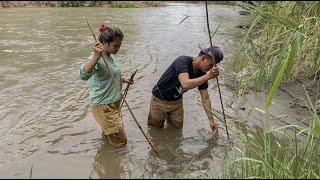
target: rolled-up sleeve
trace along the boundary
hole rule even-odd
[[[89,78],[94,74],[96,70],[96,65],[95,68],[91,71],[93,72],[88,73],[86,72],[84,68],[85,68],[84,65],[85,67],[85,63],[83,63],[80,67],[79,71],[79,75],[80,79],[85,80],[91,79]],[[92,52],[89,56],[88,60],[89,58],[89,60],[93,58],[93,54]]]
[[[85,80],[91,79],[90,78],[95,72],[95,68],[91,71],[93,72],[87,73],[84,68],[85,64],[84,62],[80,67],[79,72],[80,79]]]

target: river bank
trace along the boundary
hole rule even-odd
[[[157,7],[161,7],[165,6],[165,2],[161,1],[1,1],[0,4],[0,8],[15,8],[19,7],[28,8],[34,8],[55,7],[95,7],[114,8],[136,8]]]
[[[20,7],[27,8],[33,8],[56,7],[93,7],[116,8],[137,8],[158,7],[163,7],[167,5],[167,3],[183,3],[196,4],[200,4],[203,2],[201,1],[1,1],[0,4],[0,8],[16,8]],[[235,2],[229,1],[209,1],[208,4],[233,5],[235,5]]]

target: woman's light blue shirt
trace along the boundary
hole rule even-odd
[[[87,73],[84,69],[84,64],[82,64],[79,71],[79,75],[82,80],[88,80],[89,86],[89,90],[90,102],[91,106],[99,105],[104,104],[109,104],[117,101],[121,98],[120,91],[122,88],[121,71],[118,64],[117,63],[114,55],[110,55],[109,62],[108,60],[109,68],[113,74],[115,79],[119,86],[115,85],[115,84],[111,76],[106,64],[103,59],[101,55],[101,57],[95,67],[91,73]],[[90,60],[92,59],[93,55],[91,55],[89,59]],[[117,89],[117,87],[120,87],[120,90]]]

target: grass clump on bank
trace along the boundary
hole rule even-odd
[[[252,108],[261,114],[262,127],[256,126],[250,127],[249,122],[244,120],[229,120],[227,124],[231,128],[230,123],[234,123],[233,133],[241,142],[241,147],[237,147],[234,155],[227,164],[222,175],[223,178],[287,178],[291,179],[300,178],[320,178],[320,118],[317,110],[320,106],[320,102],[318,94],[316,94],[315,102],[312,102],[305,88],[305,103],[310,113],[309,121],[310,119],[309,127],[303,127],[299,125],[291,124],[284,126],[276,126],[270,127],[269,121],[271,117],[268,111],[273,99],[280,84],[284,81],[288,81],[298,77],[309,78],[318,84],[317,93],[319,92],[320,60],[320,2],[262,2],[250,4],[238,3],[252,14],[252,23],[241,44],[233,60],[233,66],[239,79],[238,95],[242,95],[249,90],[258,90],[263,84],[268,93],[262,108]],[[223,123],[222,117],[216,112],[212,110],[212,114]]]
[[[285,74],[284,79],[286,81],[298,78],[309,78],[315,82],[319,80],[320,74],[320,1],[307,2],[286,1],[273,3],[263,2],[254,2],[253,5],[242,3],[237,3],[252,15],[252,23],[248,31],[242,41],[240,47],[234,57],[232,66],[237,74],[239,84],[237,94],[241,95],[249,90],[258,90],[262,84],[267,84],[266,89],[270,87],[282,65],[287,61],[287,65],[284,70]]]
[[[256,126],[252,129],[245,121],[233,121],[236,125],[234,130],[236,137],[238,137],[242,143],[241,147],[237,148],[235,154],[224,168],[222,176],[224,178],[276,178],[287,179],[314,178],[319,179],[320,175],[320,141],[320,118],[316,111],[316,106],[319,106],[319,99],[316,103],[312,103],[308,95],[306,89],[306,103],[311,114],[310,118],[311,122],[309,127],[305,128],[297,125],[290,125],[278,127],[269,127],[268,112],[269,111],[256,108],[254,109],[262,114],[264,123],[262,128]],[[293,133],[288,130],[293,127],[299,130]],[[301,137],[303,132],[307,132],[307,138]]]
[[[265,100],[264,109],[253,108],[249,111],[247,119],[255,111],[259,113],[261,117],[262,127],[255,125],[252,127],[247,120],[229,119],[227,124],[232,133],[235,138],[240,140],[240,147],[235,147],[233,153],[224,167],[223,166],[222,178],[268,178],[287,179],[314,178],[319,179],[320,175],[320,118],[317,110],[320,106],[320,99],[317,97],[315,102],[312,102],[305,88],[305,103],[310,113],[310,117],[306,118],[310,121],[308,128],[299,125],[291,124],[283,126],[274,126],[270,127],[270,118],[272,117],[268,111],[272,97],[273,88],[278,89],[277,83],[273,82],[272,89]],[[216,111],[212,109],[211,112],[223,125],[224,123],[222,116]],[[279,71],[276,76],[282,78],[284,73],[283,71]],[[282,65],[281,69],[286,66]],[[320,84],[318,82],[318,90]]]

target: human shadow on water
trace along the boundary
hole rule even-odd
[[[98,147],[97,153],[94,159],[92,172],[91,173],[90,178],[108,178],[106,179],[114,178],[118,179],[121,178],[121,175],[123,171],[123,167],[121,163],[121,157],[123,157],[127,152],[128,154],[128,148],[126,147],[116,148],[111,146],[106,138],[104,138],[100,147]]]

